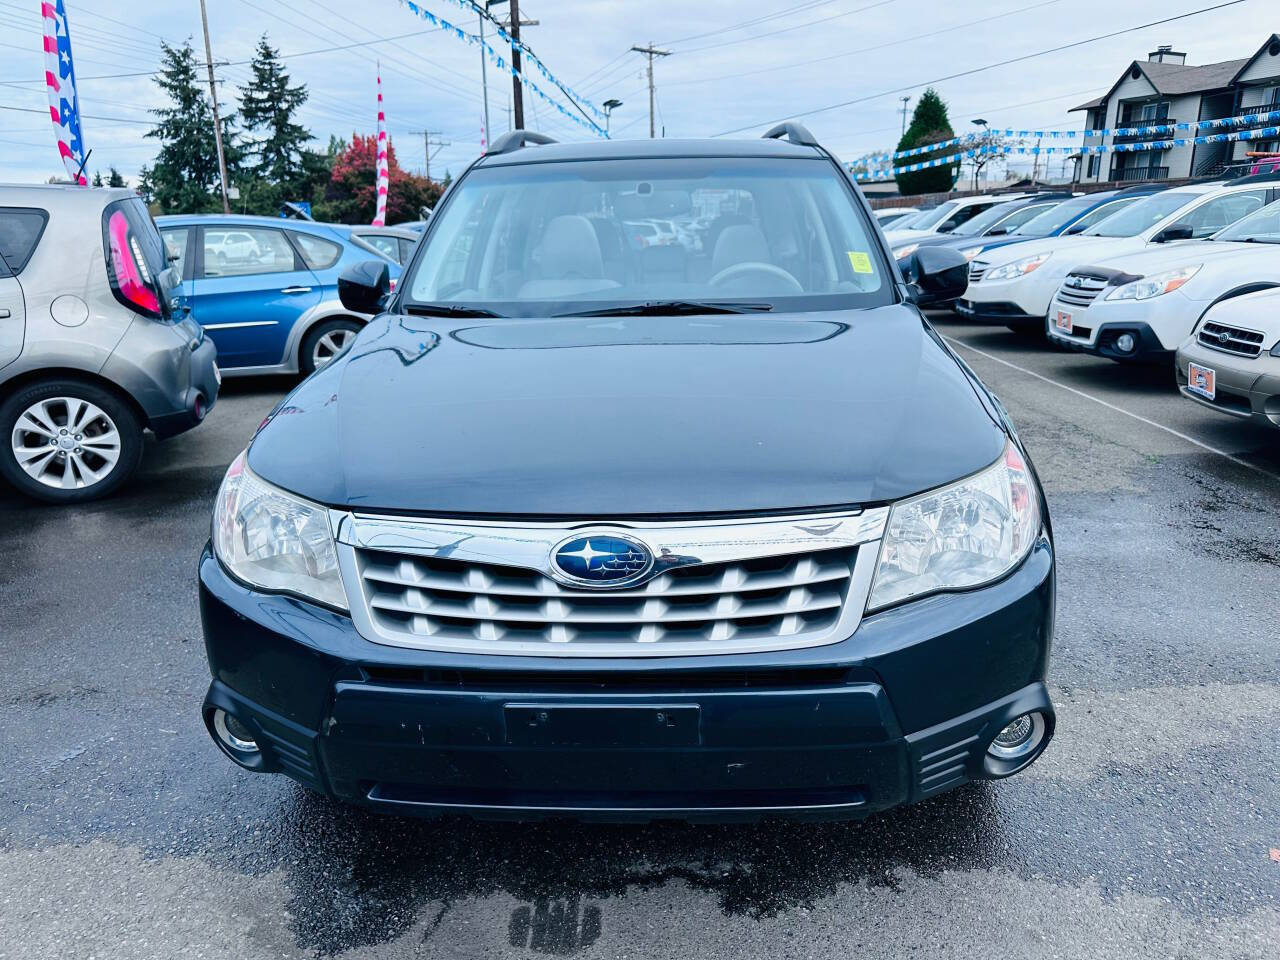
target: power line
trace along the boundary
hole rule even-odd
[[[819,58],[810,58],[779,65],[712,77],[700,77],[684,80],[669,81],[666,86],[681,86],[733,79],[808,66],[909,43],[1001,19],[1062,2],[1062,0],[1041,0],[1035,4],[977,19],[966,21],[926,33],[915,33],[902,38]]]
[[[776,123],[784,120],[805,117],[903,92],[917,88],[979,73],[1107,39],[1237,5],[1248,0],[1227,0],[1221,3],[1082,40],[1062,45],[928,80],[919,81],[876,93],[768,120],[759,121],[718,133],[713,136],[722,136]]]
[[[786,16],[793,13],[834,2],[834,0],[807,0],[807,1],[775,12],[705,32],[671,40],[662,41],[662,45],[675,45],[680,43],[741,29]]]
[[[868,5],[817,19],[767,32],[733,40],[728,40],[678,51],[682,54],[689,54],[753,41],[767,38],[809,27],[869,10],[896,2],[896,0],[878,0]]]

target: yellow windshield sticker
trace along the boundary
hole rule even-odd
[[[866,252],[858,251],[848,251],[848,256],[854,273],[861,274],[873,274],[874,270],[869,256]]]

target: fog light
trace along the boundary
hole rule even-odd
[[[1133,351],[1136,345],[1134,336],[1129,333],[1123,333],[1117,337],[1115,343],[1117,350],[1123,353],[1129,353]]]
[[[227,748],[242,753],[255,753],[259,751],[253,732],[246,724],[219,708],[214,711],[213,722],[214,731],[218,738]]]
[[[1044,739],[1045,729],[1044,716],[1038,712],[1032,712],[1018,717],[1001,729],[989,746],[988,751],[990,755],[1001,760],[1015,760],[1027,756],[1036,750]]]

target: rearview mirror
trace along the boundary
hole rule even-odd
[[[904,273],[906,281],[914,286],[916,304],[923,306],[942,304],[963,296],[968,284],[969,260],[957,250],[944,246],[923,246],[908,257]]]
[[[1191,226],[1183,224],[1173,224],[1157,233],[1153,238],[1153,242],[1158,243],[1163,243],[1180,240],[1185,240],[1192,239],[1194,232]]]
[[[388,262],[369,260],[352,265],[341,274],[337,282],[339,298],[345,308],[354,312],[364,314],[375,314],[380,313],[390,293],[390,276]]]

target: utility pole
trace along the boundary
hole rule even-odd
[[[631,50],[646,55],[648,61],[647,68],[650,122],[649,127],[649,135],[652,140],[655,136],[655,94],[653,70],[653,62],[655,55],[664,57],[670,55],[671,51],[657,49],[651,41],[648,47],[632,46]]]
[[[211,98],[216,147],[220,172],[220,183],[222,200],[225,214],[230,214],[226,165],[216,90],[216,86],[205,0],[200,0],[204,40],[206,51],[206,61]]]
[[[515,129],[524,129],[524,119],[522,95],[522,67],[519,47],[520,31],[520,19],[518,5],[518,0],[510,0],[510,16],[511,22],[510,33],[512,40],[512,63],[514,70],[512,79],[513,89],[514,117]]]
[[[484,26],[487,13],[488,3],[482,8],[477,2],[478,19],[479,23],[478,28],[482,74],[482,81],[485,151],[492,138],[490,129],[489,106],[487,87],[487,53],[484,34]]]
[[[424,142],[424,150],[425,164],[424,174],[425,178],[430,182],[430,160],[433,154],[431,149],[433,146],[437,148],[436,153],[438,153],[440,148],[451,145],[451,141],[436,139],[431,139],[433,135],[440,133],[427,130],[421,131],[410,131],[414,135],[419,135],[423,136]]]
[[[905,137],[905,129],[907,121],[908,105],[911,98],[910,96],[904,96],[900,98],[903,105],[900,112],[902,113],[902,124],[901,135]]]

